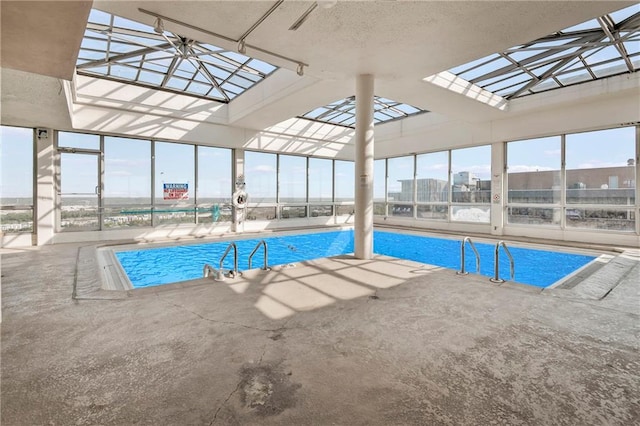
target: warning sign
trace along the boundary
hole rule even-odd
[[[188,183],[163,183],[163,196],[164,200],[188,200]]]

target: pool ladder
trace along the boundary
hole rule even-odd
[[[461,243],[461,266],[460,271],[457,272],[458,275],[465,275],[469,273],[465,269],[465,248],[467,241],[472,249],[475,255],[476,259],[476,273],[480,273],[480,257],[478,251],[477,251],[473,242],[470,237],[465,237]]]
[[[217,271],[209,264],[205,264],[203,270],[203,276],[206,278],[213,274],[216,281],[225,281],[225,276],[223,270],[223,263],[226,257],[233,248],[234,262],[234,267],[229,276],[233,278],[242,275],[238,268],[238,252],[237,245],[232,241],[227,247],[219,262],[219,267]],[[266,271],[271,270],[268,266],[268,249],[266,241],[261,240],[256,246],[251,253],[248,260],[248,268],[251,269],[252,261],[253,257],[261,246],[264,247],[264,255],[263,266],[259,269]]]
[[[252,269],[252,259],[253,257],[261,246],[264,247],[264,255],[263,266],[260,270],[267,271],[271,269],[268,266],[268,249],[267,244],[265,240],[261,240],[255,247],[249,256],[248,261],[248,269]]]
[[[217,271],[214,271],[213,267],[208,264],[204,264],[203,274],[206,279],[210,274],[215,272],[215,281],[224,281],[225,277],[223,269],[223,263],[226,257],[230,252],[233,248],[234,266],[233,270],[229,272],[229,276],[233,278],[237,277],[241,275],[241,273],[238,269],[238,254],[237,245],[232,241],[227,247],[219,262],[219,267]]]
[[[490,281],[496,283],[502,283],[506,281],[499,277],[499,248],[502,246],[509,260],[510,264],[510,271],[511,281],[515,280],[514,279],[514,268],[515,270],[514,260],[511,254],[504,241],[500,241],[496,244],[495,248],[494,263],[495,263],[494,272],[494,278],[491,278]]]

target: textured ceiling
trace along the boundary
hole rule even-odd
[[[314,2],[286,0],[247,37],[246,43],[307,64],[304,79],[320,79],[304,93],[304,101],[297,99],[303,94],[293,91],[270,100],[233,125],[259,129],[306,112],[313,108],[354,95],[356,75],[366,73],[375,75],[376,95],[449,116],[469,120],[481,120],[497,113],[493,108],[421,81],[425,77],[534,39],[636,3],[631,1],[339,1],[330,9],[316,8],[298,31],[287,30]],[[196,27],[238,40],[276,1],[131,1],[15,2],[3,0],[0,4],[2,16],[2,67],[71,80],[90,7],[151,25],[155,18],[138,10],[143,8],[189,25],[167,21],[164,25],[167,30],[231,50],[237,50],[238,42],[221,39],[199,31]],[[246,54],[295,72],[297,64],[248,47]]]
[[[296,32],[287,29],[314,2],[304,1],[285,1],[247,37],[247,43],[309,64],[307,73],[320,79],[349,78],[362,73],[374,74],[377,79],[417,79],[542,36],[628,5],[634,2],[598,1],[389,1],[339,1],[330,9],[316,8]],[[152,24],[154,18],[139,12],[139,7],[236,40],[276,2],[268,1],[199,1],[107,2],[95,1],[93,7]],[[248,49],[247,54],[295,70],[295,65]],[[236,49],[236,44],[212,39],[224,48]],[[197,31],[189,30],[194,38],[203,37]],[[170,29],[179,27],[167,21],[165,28]]]

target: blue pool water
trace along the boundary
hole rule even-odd
[[[230,241],[214,243],[196,244],[118,252],[116,255],[135,288],[151,286],[202,278],[204,264],[208,263],[217,269],[220,260]],[[374,231],[374,253],[426,263],[456,270],[460,268],[460,240],[455,240],[380,231]],[[268,245],[270,266],[286,264],[345,254],[353,252],[353,230],[279,236],[264,238]],[[508,248],[515,259],[515,281],[539,287],[546,287],[593,260],[593,256],[515,247]],[[481,274],[492,277],[494,273],[494,245],[475,243],[481,259]],[[237,240],[239,269],[248,270],[248,256],[261,239]],[[467,247],[465,266],[467,271],[475,273],[475,257],[471,249]],[[501,252],[500,265],[500,277],[509,280],[509,261]],[[261,248],[253,257],[253,268],[263,265],[263,252]],[[233,258],[231,254],[225,260],[224,269],[233,269]]]

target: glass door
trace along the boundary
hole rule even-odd
[[[100,169],[100,153],[80,153],[60,152],[60,190],[59,194],[60,212],[59,227],[61,231],[82,231],[99,230],[101,222],[101,187],[99,183]]]

